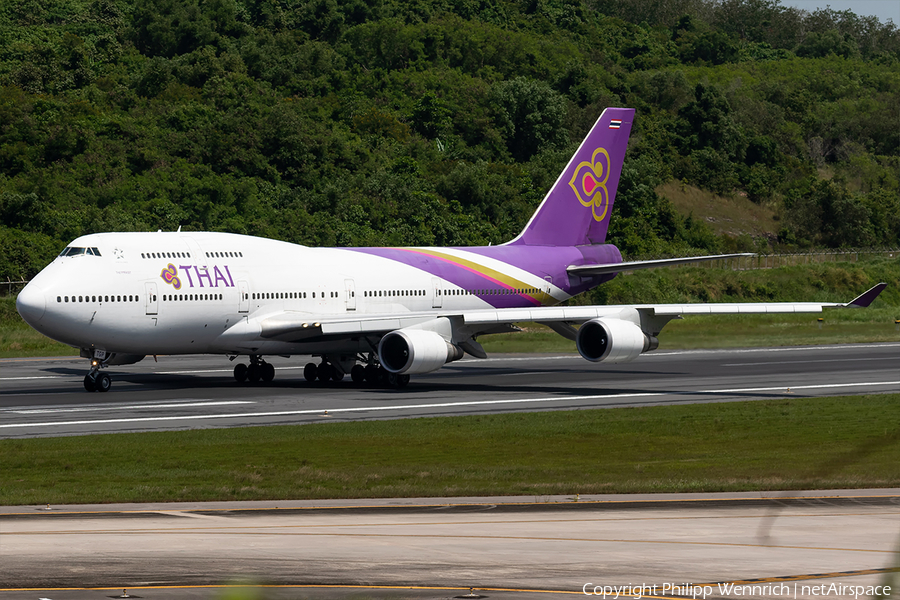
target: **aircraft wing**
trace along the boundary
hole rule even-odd
[[[566,271],[571,275],[587,276],[598,275],[628,271],[711,261],[724,259],[757,256],[753,253],[738,253],[734,254],[728,254],[693,257],[685,257],[651,260],[622,262],[618,263],[574,265],[566,267]]]
[[[572,332],[566,329],[567,324],[579,324],[602,317],[638,316],[650,332],[658,332],[666,322],[683,315],[734,314],[819,313],[825,308],[861,308],[869,306],[885,287],[886,283],[880,283],[846,303],[805,302],[721,303],[558,306],[523,308],[425,311],[400,314],[345,314],[337,316],[326,316],[284,311],[245,321],[231,328],[225,335],[240,335],[255,334],[260,338],[287,341],[300,341],[328,336],[377,335],[417,325],[441,317],[453,320],[473,333],[485,333],[513,330],[502,326],[520,322],[535,322],[549,325],[560,334],[569,337]]]

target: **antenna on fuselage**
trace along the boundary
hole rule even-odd
[[[177,229],[176,233],[180,233],[181,231],[181,226],[179,225]]]

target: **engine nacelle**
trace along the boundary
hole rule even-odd
[[[648,336],[636,325],[632,322],[614,318],[597,318],[583,324],[577,332],[576,345],[581,356],[587,360],[594,362],[608,362],[617,363],[631,361],[644,352],[656,349],[658,345],[658,339],[653,336]]]
[[[391,372],[401,374],[405,373],[412,374],[427,373],[438,369],[446,363],[462,358],[464,351],[446,341],[441,335],[432,331],[417,329],[401,329],[389,333],[382,337],[378,347],[378,356],[383,367]]]

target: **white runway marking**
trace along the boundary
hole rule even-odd
[[[657,397],[679,395],[694,395],[732,393],[745,393],[796,390],[825,389],[863,387],[900,386],[900,381],[887,381],[885,382],[867,382],[797,386],[783,386],[756,388],[744,388],[671,392],[653,392],[573,396],[475,401],[466,401],[422,404],[316,409],[251,413],[195,415],[127,418],[31,423],[0,424],[0,429],[124,423],[138,423],[233,418],[258,418],[309,415],[317,414],[322,415],[326,412],[330,415],[344,413],[449,408],[469,406],[481,406],[567,402],[588,400],[616,399]]]
[[[2,411],[17,414],[38,414],[99,411],[174,408],[226,405],[254,404],[254,401],[243,401],[235,400],[233,401],[198,401],[178,403],[152,404],[126,405],[101,405],[78,407],[66,407],[34,409],[17,409]]]
[[[233,369],[204,369],[200,370],[190,370],[168,371],[152,371],[153,374],[162,375],[196,374],[209,373],[233,373]],[[291,370],[301,369],[305,368],[305,365],[301,366],[282,366],[276,367],[276,371]]]
[[[884,360],[897,361],[899,357],[873,357],[871,358],[849,358],[818,360],[777,361],[757,362],[735,363],[724,364],[720,366],[729,367],[756,366],[772,365],[775,364],[781,365],[786,364],[813,364],[839,362],[843,363],[848,362],[853,362],[857,361],[870,362],[878,360]]]

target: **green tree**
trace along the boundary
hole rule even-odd
[[[510,80],[501,81],[494,87],[493,98],[495,117],[499,129],[506,139],[509,153],[518,160],[526,160],[546,147],[550,147],[564,143],[567,137],[562,125],[566,115],[564,99],[548,85],[539,81],[523,77],[517,77]]]

